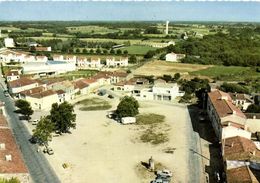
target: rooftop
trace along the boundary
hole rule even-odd
[[[51,90],[47,90],[45,91],[44,91],[40,93],[38,93],[31,95],[30,96],[34,98],[38,98],[38,99],[53,95],[57,94],[55,91]]]
[[[0,116],[0,128],[3,127],[8,127],[8,124],[6,119],[1,113]]]
[[[29,78],[22,78],[15,80],[8,83],[11,88],[15,88],[24,86],[33,84],[38,83],[34,80]]]
[[[211,101],[214,107],[220,118],[225,117],[231,115],[236,115],[243,118],[246,118],[242,111],[238,108],[232,104],[232,100],[229,94],[226,93],[219,90],[215,90],[213,91],[208,93],[209,98]]]
[[[23,160],[20,152],[12,134],[11,130],[7,128],[0,128],[0,143],[6,144],[5,145],[5,149],[0,150],[0,172],[1,174],[10,173],[28,173],[28,170]],[[6,155],[11,155],[11,161],[7,161],[6,159]]]
[[[237,136],[235,137],[233,137],[225,139],[224,154],[224,158],[228,160],[245,160],[260,159],[260,151],[258,150],[257,150],[256,146],[252,140],[243,137]]]
[[[227,182],[230,183],[251,183],[256,182],[254,183],[258,182],[258,181],[248,166],[243,166],[241,167],[235,168],[227,170]]]

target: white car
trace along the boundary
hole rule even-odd
[[[172,177],[172,172],[169,170],[166,169],[162,170],[157,171],[157,173],[155,173],[159,176],[164,177]]]
[[[165,180],[159,178],[159,179],[154,180],[150,183],[169,183],[169,181]]]

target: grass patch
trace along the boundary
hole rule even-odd
[[[148,128],[150,129],[145,130],[143,134],[140,136],[140,140],[145,143],[150,143],[154,145],[156,145],[167,142],[169,139],[167,134],[159,132],[154,132],[152,128]]]
[[[165,119],[165,117],[166,116],[157,114],[151,113],[147,114],[142,114],[137,116],[136,119],[137,120],[136,124],[141,125],[149,125],[154,124],[163,123]]]
[[[77,71],[73,71],[65,73],[67,74],[62,74],[57,77],[64,78],[69,80],[73,80],[79,78],[86,78],[90,77],[94,75],[99,71],[96,70],[79,70]]]
[[[133,45],[132,46],[126,47],[121,49],[122,51],[127,50],[129,54],[143,55],[145,54],[150,50],[155,50],[157,49],[150,46],[149,46]]]
[[[110,102],[97,98],[90,98],[92,99],[87,99],[80,101],[75,104],[83,106],[79,108],[79,110],[84,111],[90,111],[103,110],[107,110],[113,107],[108,103]]]
[[[230,66],[214,66],[206,69],[201,70],[192,72],[190,72],[191,75],[202,76],[206,76],[214,79],[223,80],[235,80],[239,81],[244,80],[248,78],[258,78],[260,77],[260,73],[256,72],[257,71],[253,68],[248,67]]]

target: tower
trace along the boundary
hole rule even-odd
[[[168,29],[169,21],[166,21],[166,27],[165,34],[168,35]]]

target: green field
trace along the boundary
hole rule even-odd
[[[92,76],[96,74],[99,71],[93,70],[79,70],[77,71],[67,72],[66,74],[62,74],[57,77],[62,78],[64,78],[69,80],[73,80],[79,78],[87,78]]]
[[[121,51],[127,50],[129,54],[143,55],[145,54],[150,50],[155,50],[157,49],[149,46],[133,45],[132,46],[126,47],[120,50],[123,50]]]
[[[206,76],[211,78],[220,80],[239,81],[243,81],[246,79],[255,79],[260,78],[260,73],[258,72],[253,68],[248,67],[230,66],[212,66],[214,67],[209,67],[209,68],[197,71],[191,72],[189,74],[197,76]]]

